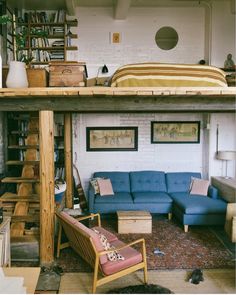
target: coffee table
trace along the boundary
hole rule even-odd
[[[118,233],[152,233],[152,217],[150,213],[146,211],[117,211],[118,221]]]

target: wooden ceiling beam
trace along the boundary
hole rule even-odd
[[[129,8],[131,4],[131,0],[117,0],[114,12],[114,18],[117,20],[123,20],[127,18]]]
[[[66,10],[67,10],[67,14],[73,16],[76,14],[75,9],[76,5],[75,4],[75,0],[65,0]]]

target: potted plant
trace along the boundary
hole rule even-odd
[[[24,50],[27,45],[29,34],[37,38],[42,37],[47,37],[47,32],[43,31],[33,27],[29,33],[26,27],[22,27],[21,31],[17,32],[14,30],[12,35],[14,42],[15,48],[13,56],[14,60],[9,62],[9,71],[7,76],[6,83],[7,87],[13,88],[17,88],[28,87],[28,82],[26,70],[26,64],[29,68],[33,58],[32,53],[24,54]],[[16,21],[8,16],[9,15],[0,16],[0,24],[6,24],[10,22],[14,23]],[[15,27],[15,24],[12,25]]]

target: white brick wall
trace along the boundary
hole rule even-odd
[[[73,114],[73,154],[74,162],[78,168],[84,188],[87,190],[89,179],[95,171],[113,171],[153,170],[172,171],[197,171],[202,172],[203,176],[222,175],[222,162],[215,159],[216,146],[215,141],[216,124],[220,125],[219,146],[222,149],[236,150],[235,133],[234,127],[236,122],[234,114],[213,114],[210,123],[210,131],[206,130],[203,124],[203,114],[186,114],[181,113],[173,114],[156,114],[152,113],[138,114],[124,114]],[[138,126],[138,151],[132,152],[86,152],[86,127],[94,127],[97,126]],[[151,144],[151,121],[174,121],[181,120],[192,121],[197,120],[201,121],[201,135],[199,144]],[[205,171],[204,153],[208,153],[208,148],[210,156],[209,171]],[[235,163],[231,162],[228,171],[230,176],[235,176]],[[210,144],[204,142],[204,138],[203,133],[209,132]]]
[[[153,61],[160,62],[197,63],[200,59],[204,58],[204,15],[205,11],[203,7],[183,7],[179,8],[173,7],[130,8],[127,19],[125,20],[114,20],[113,15],[113,9],[108,7],[103,8],[95,7],[81,7],[77,9],[78,23],[78,33],[79,59],[87,62],[88,71],[90,76],[96,76],[98,68],[105,63],[108,65],[111,74],[117,67],[124,64],[136,62]],[[179,35],[179,41],[176,47],[169,51],[162,50],[158,48],[155,42],[155,33],[163,26],[171,26],[175,28]],[[121,44],[110,44],[110,32],[121,32]]]
[[[149,61],[176,63],[195,63],[204,58],[206,21],[205,16],[206,9],[200,2],[200,6],[193,7],[151,7],[147,8],[135,7],[130,7],[128,15],[125,20],[115,20],[113,17],[113,9],[109,7],[81,7],[77,8],[76,15],[78,18],[78,53],[70,52],[70,59],[75,60],[79,59],[87,63],[89,76],[93,77],[97,75],[98,68],[105,63],[109,69],[109,74],[112,74],[120,65],[131,63]],[[210,5],[212,8],[212,31],[210,28],[211,58],[211,64],[219,67],[223,66],[227,53],[231,52],[236,61],[235,50],[235,14],[230,13],[230,1],[213,1]],[[162,50],[155,45],[155,35],[158,29],[163,26],[172,26],[178,33],[179,37],[179,41],[177,45],[174,49],[168,51]],[[110,41],[110,32],[121,32],[121,44],[112,44]],[[189,6],[192,4],[188,2]]]

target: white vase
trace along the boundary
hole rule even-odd
[[[26,64],[23,62],[15,61],[11,61],[9,65],[9,70],[6,81],[6,84],[8,88],[27,88],[28,86],[28,82],[26,70]]]

